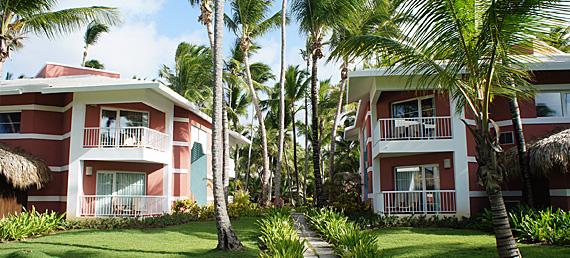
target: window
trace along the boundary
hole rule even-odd
[[[4,134],[7,133],[20,133],[21,116],[21,112],[12,112],[8,113],[0,113],[0,133]]]
[[[428,97],[426,98],[421,98],[394,103],[392,105],[392,118],[404,118],[427,117],[435,117],[435,112],[434,97]]]
[[[555,117],[570,116],[570,93],[563,93],[558,92],[554,93],[537,93],[535,100],[535,105],[537,113],[537,117]]]
[[[502,132],[500,135],[499,140],[499,144],[502,145],[514,144],[514,137],[513,132]]]
[[[96,195],[115,195],[119,196],[142,195],[146,195],[146,174],[144,173],[113,172],[97,172],[97,184]]]
[[[423,166],[403,167],[397,167],[395,170],[395,177],[396,191],[411,191],[434,190],[440,190],[439,169],[437,165],[421,165]]]
[[[101,115],[100,127],[109,127],[113,128],[118,127],[148,127],[149,116],[147,112],[132,111],[122,110],[113,110],[103,109]],[[117,116],[119,122],[117,125]]]

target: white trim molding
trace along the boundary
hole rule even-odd
[[[190,122],[190,119],[188,118],[178,117],[174,117],[173,121],[175,122],[179,122],[188,123]]]
[[[28,196],[28,201],[39,202],[66,202],[67,200],[67,196]]]
[[[0,140],[22,139],[29,139],[50,140],[56,140],[60,141],[71,137],[71,132],[67,132],[69,133],[62,135],[41,134],[35,133],[16,133],[0,134]]]
[[[49,166],[49,169],[53,172],[59,172],[68,171],[68,165],[64,165],[66,166]]]
[[[474,156],[467,156],[467,161],[470,163],[477,163],[476,157]]]
[[[41,105],[36,104],[18,105],[12,105],[0,106],[0,111],[4,112],[5,111],[17,111],[28,110],[41,111],[58,112],[62,113],[70,109],[72,105],[71,102],[64,107],[55,106]]]
[[[190,197],[186,196],[171,196],[171,200],[174,201],[187,199]]]
[[[189,146],[188,142],[180,141],[173,141],[173,144],[171,145],[176,146],[187,147]]]
[[[522,191],[502,191],[503,196],[512,197],[521,197],[522,195]],[[470,197],[488,197],[487,193],[484,191],[470,191],[469,194]]]
[[[550,194],[551,196],[562,197],[569,197],[570,195],[570,189],[550,189]]]
[[[188,169],[173,169],[173,173],[178,174],[188,174],[189,170],[188,172]]]

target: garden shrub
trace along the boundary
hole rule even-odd
[[[523,241],[544,243],[563,246],[570,245],[570,212],[566,212],[560,209],[553,211],[551,207],[543,210],[537,211],[524,206],[522,206],[510,212],[509,213],[509,219],[514,236],[518,240]]]
[[[21,240],[32,237],[45,235],[53,232],[59,229],[64,229],[64,222],[63,218],[65,214],[60,215],[52,211],[51,213],[46,212],[44,213],[38,213],[33,205],[32,209],[28,211],[24,209],[24,211],[16,215],[12,214],[8,214],[8,216],[0,219],[0,241],[15,240]]]
[[[189,214],[203,220],[211,219],[215,219],[215,213],[213,205],[200,206],[194,201],[190,199],[184,199],[175,201],[172,211],[173,214]],[[227,206],[229,216],[234,218],[241,217],[258,217],[262,215],[262,211],[259,205],[255,203],[251,203],[247,198],[242,198],[240,197],[236,202],[235,198],[233,203],[229,203],[228,208]]]
[[[65,229],[130,229],[137,228],[142,229],[155,228],[159,228],[176,225],[185,224],[194,221],[200,220],[197,216],[190,214],[180,213],[172,214],[163,214],[158,216],[150,217],[112,218],[97,218],[85,220],[69,220],[65,222]]]
[[[369,257],[381,257],[382,253],[376,242],[377,236],[368,231],[363,231],[356,222],[347,220],[349,218],[339,212],[324,208],[326,209],[314,210],[308,213],[309,222],[326,240],[332,244],[335,251],[342,257],[364,258]]]
[[[260,227],[261,235],[259,238],[262,244],[267,248],[269,252],[262,252],[260,257],[289,258],[301,258],[306,250],[305,244],[306,240],[299,237],[293,225],[293,221],[289,212],[287,209],[275,209],[271,208],[266,210],[265,218],[260,219],[257,223]]]

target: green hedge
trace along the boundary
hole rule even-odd
[[[265,218],[260,219],[257,223],[260,227],[261,235],[259,238],[262,244],[267,248],[269,252],[262,252],[260,257],[287,258],[302,258],[304,253],[306,250],[305,244],[306,240],[299,237],[294,227],[292,218],[288,209],[267,209],[266,211]]]

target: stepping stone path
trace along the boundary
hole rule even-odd
[[[307,226],[305,218],[304,213],[293,213],[292,217],[295,223],[295,229],[297,230],[297,234],[302,238],[306,239],[307,241],[305,244],[308,250],[304,253],[304,257],[319,258],[336,258],[340,256],[334,254],[334,251],[329,244],[320,237],[316,232],[312,230]]]

